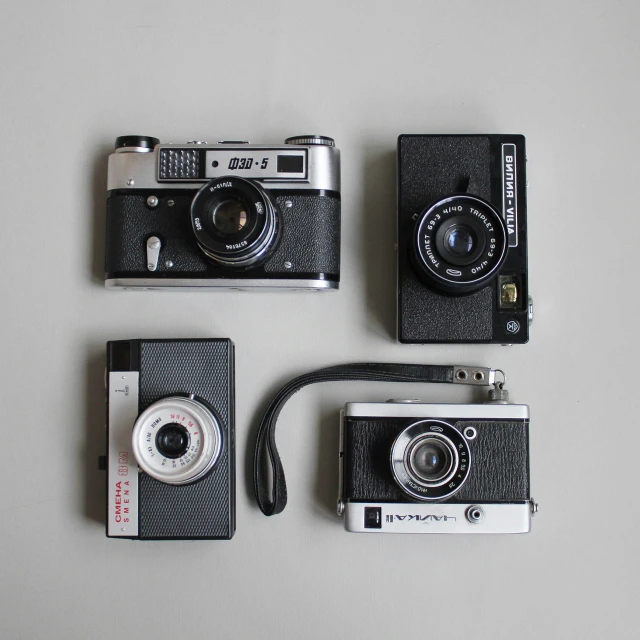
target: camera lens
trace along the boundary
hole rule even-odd
[[[189,433],[182,425],[173,423],[166,425],[159,430],[156,436],[156,447],[162,456],[173,459],[182,457],[187,451],[189,447],[190,438]]]
[[[413,498],[424,501],[442,500],[456,493],[466,481],[470,467],[470,456],[469,445],[461,433],[453,426],[441,420],[424,420],[408,426],[396,437],[391,450],[391,468],[395,481],[402,490]]]
[[[213,224],[220,232],[229,235],[235,234],[243,229],[247,223],[248,215],[246,210],[247,208],[243,202],[239,200],[226,200],[217,205],[213,212]]]
[[[165,398],[154,403],[141,413],[134,425],[132,436],[133,453],[140,469],[155,479],[168,484],[180,485],[194,482],[204,476],[213,468],[220,456],[222,449],[222,431],[218,420],[212,408],[202,400],[190,396],[189,398],[176,396]]]
[[[410,462],[413,472],[419,477],[423,479],[427,482],[435,482],[448,472],[451,464],[451,457],[450,453],[445,445],[437,440],[428,437],[416,445],[411,451]]]
[[[194,198],[191,207],[191,215],[192,227],[199,247],[208,258],[220,265],[229,268],[248,268],[266,260],[276,245],[279,238],[279,212],[274,198],[255,181],[231,176],[213,179],[201,188]]]
[[[444,241],[446,248],[455,255],[461,257],[468,256],[473,250],[476,242],[475,235],[471,229],[463,225],[455,225],[446,230]]]
[[[427,285],[446,295],[462,295],[471,293],[487,285],[503,264],[507,253],[507,229],[501,215],[490,203],[472,195],[455,195],[443,199],[429,206],[419,217],[414,234],[411,256],[418,275]]]

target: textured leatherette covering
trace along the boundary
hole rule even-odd
[[[476,439],[468,442],[471,462],[470,472],[467,481],[456,495],[447,502],[506,502],[529,500],[529,454],[528,421],[508,422],[504,421],[488,422],[446,420],[462,432],[466,426],[473,426],[478,430]],[[389,421],[345,418],[344,467],[344,497],[350,500],[371,502],[380,501],[403,502],[413,501],[396,484],[391,473],[390,454],[394,440],[402,430],[418,420]]]
[[[398,288],[398,339],[403,342],[457,342],[490,341],[493,336],[493,284],[467,296],[451,297],[432,291],[417,277],[409,259],[410,246],[416,218],[431,204],[449,194],[467,192],[491,201],[490,148],[489,138],[484,136],[450,136],[424,137],[401,136],[398,150],[399,277]]]
[[[140,411],[144,410],[155,401],[171,395],[192,393],[206,401],[213,409],[221,424],[223,447],[220,457],[213,469],[206,477],[192,484],[179,486],[169,485],[158,481],[144,473],[140,473],[140,538],[231,538],[235,529],[235,465],[234,442],[234,389],[233,385],[234,367],[233,344],[228,340],[140,341]]]
[[[340,262],[340,199],[335,197],[316,195],[285,195],[277,197],[281,221],[281,236],[274,252],[262,266],[241,272],[220,269],[207,259],[197,245],[191,226],[190,206],[196,192],[173,194],[158,190],[154,195],[160,199],[155,208],[147,207],[146,200],[150,194],[119,192],[111,193],[107,202],[105,269],[107,276],[142,277],[163,277],[179,275],[184,278],[288,277],[292,274],[328,274],[339,280]],[[159,237],[162,244],[157,270],[153,273],[146,269],[146,241],[151,236]]]
[[[340,271],[341,208],[339,199],[330,197],[310,196],[294,196],[278,196],[277,201],[283,217],[283,230],[282,239],[273,256],[265,263],[264,268],[268,273],[325,273],[338,276]],[[288,262],[292,265],[289,269],[283,265]],[[286,205],[287,201],[292,203],[291,208]]]

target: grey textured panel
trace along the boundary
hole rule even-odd
[[[282,215],[282,239],[274,254],[264,265],[265,271],[271,272],[316,273],[339,274],[340,266],[341,209],[340,199],[324,196],[281,196],[276,199]],[[285,262],[290,262],[292,266],[289,270],[284,267]],[[292,207],[285,206],[286,201],[291,201]]]
[[[493,338],[493,306],[494,286],[492,284],[470,295],[455,297],[444,296],[433,291],[421,283],[411,268],[407,266],[401,276],[402,295],[399,297],[400,311],[398,328],[400,340],[417,341],[460,341],[489,340]]]
[[[401,191],[400,207],[410,216],[416,213],[421,213],[431,202],[448,194],[461,191],[461,182],[470,177],[469,192],[491,200],[490,169],[490,145],[488,137],[450,136],[441,137],[403,137],[400,143],[400,161],[399,172]]]
[[[454,424],[461,431],[468,425],[476,426],[478,433],[477,438],[469,443],[471,454],[471,471],[466,483],[450,502],[463,501],[488,501],[503,502],[529,499],[529,473],[528,422],[488,422],[462,421]],[[399,432],[416,420],[399,422],[379,421],[354,421],[345,419],[345,498],[356,500],[406,502],[410,500],[398,487],[391,475],[390,454],[392,444]]]
[[[146,197],[141,195],[114,195],[107,199],[105,269],[106,273],[127,272],[125,271],[148,273],[146,265],[146,241],[152,234],[160,237],[162,245],[157,272],[202,272],[207,270],[209,265],[197,247],[193,236],[189,212],[194,192],[190,195],[172,195],[168,197],[159,193],[159,205],[153,209],[145,205]],[[165,267],[169,259],[175,264],[171,269]],[[168,205],[168,201],[174,201],[173,207]]]
[[[233,344],[228,340],[141,341],[140,411],[161,398],[178,393],[193,393],[205,400],[211,405],[221,423],[223,438],[223,449],[219,460],[212,472],[203,479],[190,485],[174,486],[161,483],[145,474],[140,474],[140,538],[230,538],[234,532],[235,483],[234,479],[235,469],[233,416]]]

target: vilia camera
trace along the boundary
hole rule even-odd
[[[494,343],[511,344],[527,342],[532,309],[527,280],[527,256],[525,138],[520,135],[400,135],[398,144],[398,341],[405,343]]]
[[[117,139],[115,152],[109,157],[105,265],[107,288],[158,289],[264,288],[318,290],[338,289],[340,274],[340,167],[339,152],[331,138],[316,136],[289,137],[283,145],[254,145],[240,142],[161,144],[157,139],[143,136],[125,136]]]
[[[108,342],[106,372],[108,410],[107,433],[107,537],[147,539],[231,539],[235,530],[234,380],[234,347],[230,340],[137,340]]]
[[[346,530],[356,532],[385,533],[528,533],[535,503],[531,500],[529,482],[529,411],[526,405],[502,404],[432,404],[413,402],[390,401],[386,403],[348,403],[341,416],[340,485],[339,513],[344,511]]]

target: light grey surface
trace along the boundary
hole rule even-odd
[[[18,638],[606,638],[637,638],[639,592],[637,421],[638,304],[637,261],[640,230],[635,184],[639,174],[638,133],[638,2],[374,2],[162,2],[113,0],[108,2],[5,3],[0,30],[2,229],[0,233],[2,444],[0,515],[0,638]],[[141,133],[169,141],[236,138],[268,143],[308,132],[333,136],[343,155],[343,278],[339,293],[130,293],[105,291],[101,282],[107,157],[118,134]],[[251,428],[270,393],[295,374],[328,364],[355,360],[482,364],[506,370],[512,400],[532,406],[532,490],[541,507],[528,536],[361,536],[347,533],[333,513],[337,482],[338,416],[345,401],[375,401],[403,397],[450,403],[473,397],[468,388],[334,383],[305,390],[288,403],[280,419],[278,439],[289,483],[290,501],[285,513],[267,520],[255,507],[249,480]],[[524,346],[402,346],[394,343],[394,155],[397,134],[421,132],[516,132],[528,136],[531,288],[536,305],[531,344]],[[238,527],[234,540],[220,543],[141,543],[106,539],[103,522],[105,483],[95,461],[104,450],[104,344],[109,338],[231,337],[237,345]]]

